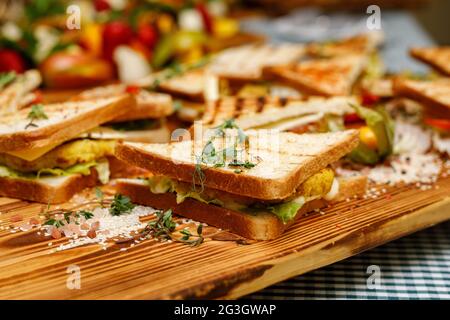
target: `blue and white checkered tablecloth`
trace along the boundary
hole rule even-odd
[[[250,299],[450,299],[450,221],[390,243],[335,264],[285,281],[243,298]],[[307,37],[313,34],[321,40],[364,31],[364,13],[359,15],[340,13],[329,16],[328,28],[314,29],[314,21],[323,21],[322,13],[312,10],[294,13],[290,17],[272,21],[253,19],[245,22],[244,27],[250,31],[264,33],[274,42],[287,41],[312,41]],[[410,46],[426,46],[434,43],[409,14],[402,12],[382,12],[382,25],[386,38],[385,45],[382,51],[383,59],[389,71],[398,72],[407,69],[418,72],[425,71],[426,67],[408,57],[407,51]],[[379,276],[379,285],[372,281],[375,275]],[[376,275],[371,272],[369,267],[377,270]],[[295,27],[285,25],[294,22]]]
[[[450,299],[450,221],[436,226],[363,253],[348,259],[277,284],[246,297],[246,299]],[[379,285],[372,280],[374,275],[379,276]],[[377,273],[372,272],[376,267]]]

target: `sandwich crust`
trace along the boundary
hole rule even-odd
[[[99,125],[112,120],[122,115],[127,111],[126,107],[135,103],[135,100],[130,95],[124,95],[113,98],[103,99],[90,102],[81,102],[84,106],[83,110],[76,106],[74,102],[70,102],[44,106],[45,111],[48,115],[49,121],[41,126],[27,131],[25,127],[13,132],[0,133],[0,152],[14,151],[18,150],[31,149],[43,147],[64,142],[77,136],[81,133],[97,127]],[[27,118],[28,110],[22,110],[19,115],[22,122]],[[6,124],[14,122],[15,116],[11,115],[9,119],[3,118],[1,122]],[[63,117],[64,112],[72,108],[77,108],[77,110],[71,110],[71,116]],[[61,119],[52,121],[52,114],[58,114]],[[98,104],[98,107],[90,107],[89,103]]]
[[[16,178],[10,178],[0,177],[0,196],[15,198],[38,202],[48,204],[56,204],[66,202],[72,198],[74,194],[79,192],[86,188],[96,186],[98,179],[98,174],[95,169],[91,169],[91,174],[87,176],[76,174],[65,177],[57,177],[59,183],[51,183],[43,179],[36,179],[36,180]]]
[[[117,191],[131,198],[134,203],[153,207],[157,209],[165,210],[172,209],[176,214],[220,228],[232,232],[248,239],[263,240],[267,240],[274,239],[280,236],[295,220],[285,224],[274,215],[270,213],[248,214],[224,208],[219,206],[203,203],[194,199],[188,198],[178,205],[176,202],[176,197],[173,193],[157,194],[151,193],[148,186],[144,183],[134,183],[130,180],[124,179],[117,182]],[[340,180],[340,191],[334,201],[344,199],[349,196],[360,195],[365,192],[367,180],[366,177],[361,176]],[[303,214],[311,211],[325,207],[328,203],[323,199],[319,199],[307,203],[298,211],[295,219],[301,218]]]
[[[348,130],[348,131],[329,134],[319,134],[303,135],[303,143],[295,143],[295,139],[300,139],[301,135],[290,133],[281,133],[286,140],[280,141],[285,147],[298,150],[290,150],[291,154],[287,150],[283,155],[286,163],[278,170],[283,170],[283,174],[278,176],[272,176],[269,158],[248,171],[239,174],[229,169],[206,167],[202,166],[202,171],[204,175],[204,186],[223,191],[262,200],[271,200],[284,199],[292,195],[305,180],[315,173],[344,156],[357,146],[359,139],[357,130]],[[133,165],[140,167],[158,175],[162,175],[177,180],[192,183],[196,168],[195,162],[178,162],[175,166],[171,157],[170,144],[162,145],[154,145],[119,143],[116,147],[115,153],[116,157]],[[301,149],[307,149],[316,148],[315,152],[307,153]],[[293,163],[295,157],[298,162]],[[261,171],[267,174],[262,176]],[[150,146],[151,150],[145,147]],[[252,175],[252,170],[256,171]]]

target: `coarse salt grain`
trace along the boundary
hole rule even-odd
[[[119,238],[131,238],[133,233],[137,233],[145,227],[147,223],[142,223],[139,218],[154,214],[157,210],[149,207],[137,206],[129,213],[118,216],[112,216],[110,213],[108,208],[96,208],[91,212],[95,215],[92,219],[94,223],[99,222],[94,226],[97,228],[95,236],[91,238],[87,236],[88,230],[80,230],[80,236],[75,235],[72,240],[75,241],[64,243],[59,246],[59,250],[65,250],[89,244],[97,243],[106,249],[106,241],[113,239],[115,241],[119,241]],[[95,234],[91,233],[92,237]]]

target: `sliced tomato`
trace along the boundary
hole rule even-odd
[[[141,89],[139,86],[133,85],[128,85],[126,88],[126,92],[132,94],[138,94]]]
[[[441,130],[450,131],[450,119],[443,119],[429,118],[425,118],[424,120],[425,124],[436,128]]]
[[[363,119],[359,117],[357,113],[353,113],[349,114],[346,114],[344,117],[344,123],[346,124],[359,122],[363,121]]]
[[[372,94],[368,92],[364,92],[361,97],[362,99],[362,101],[361,102],[363,106],[370,106],[376,104],[380,99],[380,97],[376,95]]]

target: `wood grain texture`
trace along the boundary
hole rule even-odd
[[[53,240],[37,235],[35,231],[13,233],[0,229],[0,298],[5,299],[157,299],[236,298],[255,291],[282,280],[338,261],[368,249],[443,221],[450,218],[450,178],[438,180],[437,187],[426,191],[408,187],[394,188],[377,198],[359,199],[343,202],[326,209],[324,214],[314,213],[300,219],[279,239],[242,245],[229,241],[208,241],[196,248],[176,243],[167,244],[150,240],[142,242],[124,252],[120,251],[122,244],[111,244],[105,252],[100,246],[94,245],[49,254],[50,247],[56,247],[62,240]],[[4,227],[11,225],[10,218],[19,213],[26,220],[44,210],[42,205],[4,198],[0,198],[0,225]],[[81,267],[81,290],[70,290],[65,286],[68,277],[67,268],[70,264]]]

